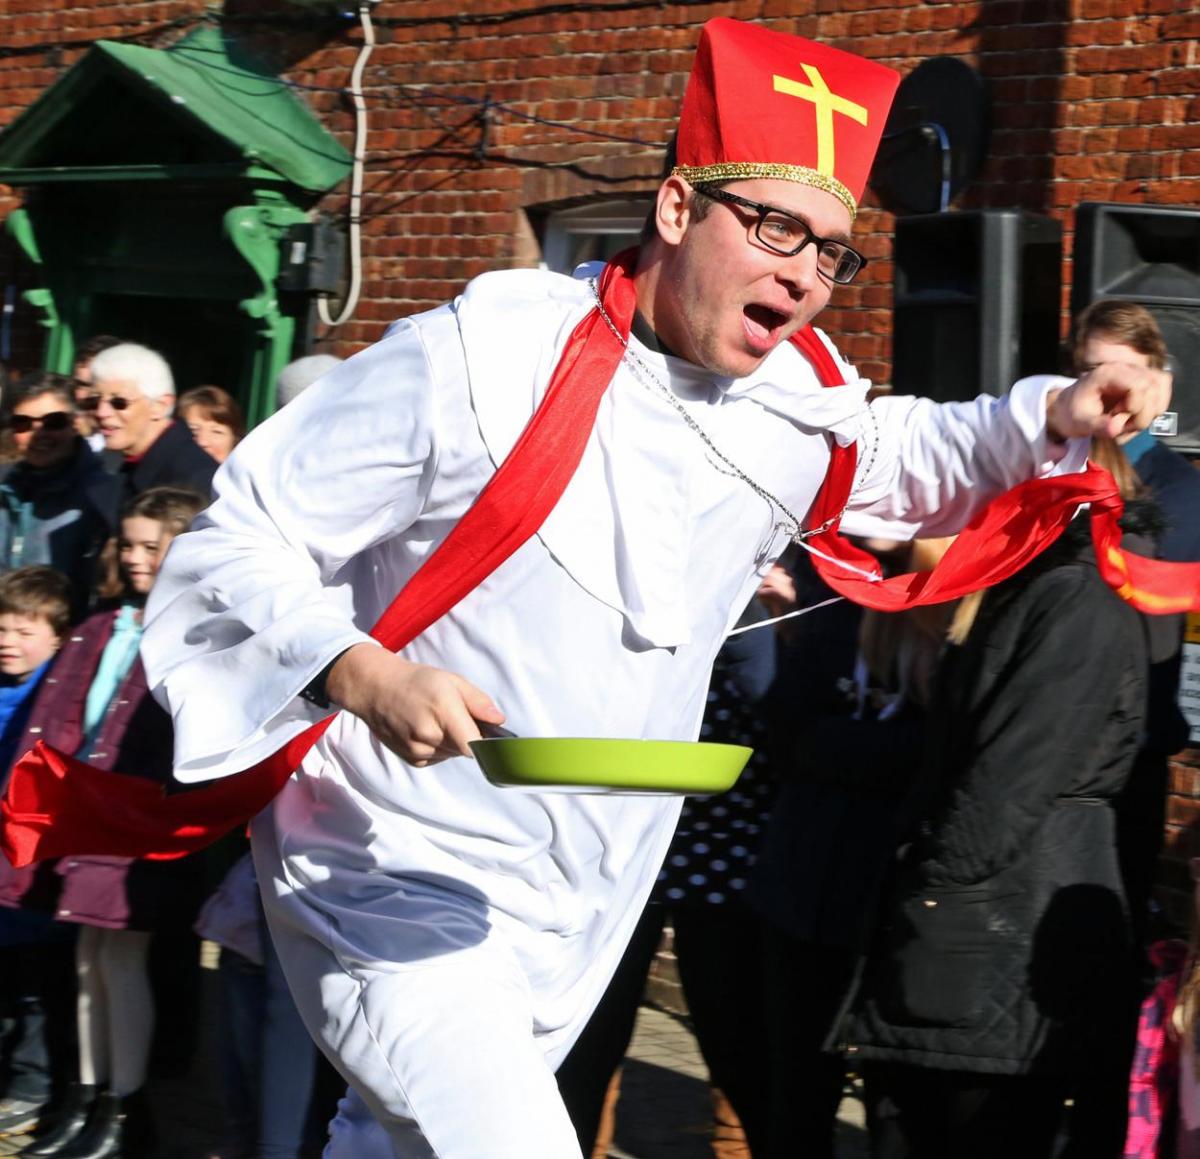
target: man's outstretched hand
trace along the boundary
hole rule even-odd
[[[1054,441],[1095,436],[1113,438],[1148,428],[1152,421],[1169,406],[1171,395],[1171,376],[1167,372],[1120,363],[1106,363],[1095,367],[1064,389],[1050,393],[1047,398],[1047,432]]]
[[[364,643],[348,649],[331,668],[325,684],[330,701],[361,718],[383,744],[413,766],[423,767],[451,757],[471,755],[468,742],[481,738],[477,721],[502,724],[505,717],[488,695],[458,675],[441,669],[410,663],[381,647]]]

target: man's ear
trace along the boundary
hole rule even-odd
[[[659,236],[667,245],[678,245],[682,239],[691,218],[691,199],[693,195],[692,188],[683,178],[673,175],[664,180],[658,191],[655,210],[655,222]]]
[[[175,411],[176,396],[173,394],[165,394],[152,401],[160,405],[157,413],[157,417],[162,418],[168,418],[172,417]]]

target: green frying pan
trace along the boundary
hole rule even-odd
[[[471,741],[471,748],[488,781],[502,787],[528,787],[598,792],[713,794],[728,790],[734,784],[753,752],[751,748],[729,744],[655,740],[509,737]]]

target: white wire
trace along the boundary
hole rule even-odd
[[[807,540],[797,541],[799,545],[811,554],[853,573],[871,582],[876,583],[882,582],[883,576],[879,574],[866,571],[844,560],[839,559],[816,548]]]
[[[327,300],[323,296],[317,299],[318,316],[325,326],[338,326],[349,319],[356,308],[360,296],[362,279],[361,230],[361,207],[367,131],[367,111],[362,89],[362,80],[366,65],[376,43],[373,25],[370,16],[371,0],[359,0],[359,15],[363,33],[363,43],[352,71],[349,90],[355,109],[355,139],[349,208],[349,240],[350,278],[347,294],[337,319],[331,317]]]
[[[726,633],[726,639],[750,631],[778,623],[782,621],[801,616],[842,601],[845,597],[837,596],[816,604],[732,630]]]

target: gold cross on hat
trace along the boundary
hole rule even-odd
[[[866,108],[844,97],[832,93],[818,69],[803,63],[801,67],[808,80],[808,84],[778,75],[773,76],[773,90],[813,102],[815,108],[817,135],[817,147],[816,170],[826,176],[834,176],[835,145],[834,113],[840,113],[849,117],[857,123],[864,126],[868,123],[868,112]]]

